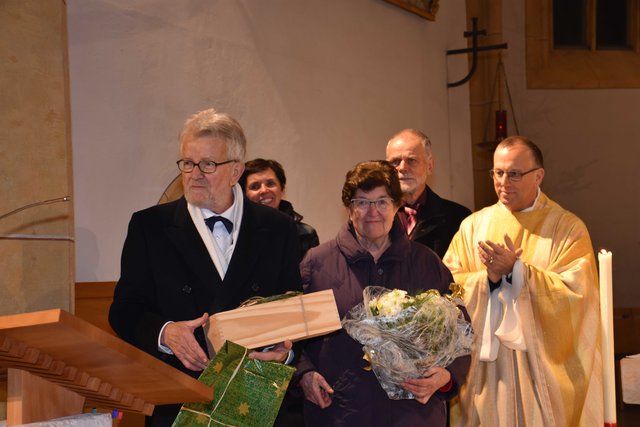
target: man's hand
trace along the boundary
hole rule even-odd
[[[323,409],[331,405],[332,401],[331,396],[335,391],[331,388],[322,375],[315,371],[310,371],[304,374],[300,383],[304,392],[305,398]]]
[[[278,344],[268,351],[262,352],[252,352],[247,356],[252,359],[267,361],[285,362],[292,347],[292,341],[286,340]]]
[[[432,395],[441,388],[448,384],[451,379],[451,375],[449,371],[444,368],[438,367],[432,367],[423,374],[423,378],[411,378],[404,381],[402,387],[413,394],[415,396],[415,400],[423,404],[427,403]]]
[[[205,369],[209,362],[207,356],[194,337],[194,330],[202,326],[207,322],[209,315],[205,313],[201,317],[193,320],[170,323],[164,328],[160,341],[162,345],[169,347],[174,354],[183,364],[187,368],[194,371],[199,371]]]
[[[478,247],[478,254],[481,260],[487,269],[489,279],[493,282],[499,282],[503,275],[507,275],[511,273],[516,260],[520,257],[523,251],[521,248],[516,248],[512,240],[505,233],[504,240],[505,244],[500,244],[489,241],[479,242]]]

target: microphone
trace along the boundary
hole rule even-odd
[[[56,203],[61,202],[67,202],[72,198],[69,196],[66,196],[47,200],[38,202],[23,206],[7,213],[0,216],[0,220],[13,215],[19,212],[30,208],[48,204]]]
[[[0,235],[0,239],[25,240],[63,240],[74,241],[74,238],[69,236],[49,235],[18,234],[17,234],[10,234],[6,235]],[[37,202],[26,205],[4,214],[0,216],[0,220],[4,219],[24,210],[44,205],[62,202],[66,202],[71,200],[71,196],[65,196],[47,200]]]

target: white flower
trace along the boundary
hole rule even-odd
[[[395,289],[393,291],[386,293],[380,297],[372,299],[369,304],[372,311],[381,316],[395,316],[400,313],[407,303],[412,303],[413,298],[407,296],[407,292],[403,290]]]

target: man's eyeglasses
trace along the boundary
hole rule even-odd
[[[506,175],[510,181],[516,182],[521,180],[523,176],[524,176],[536,170],[541,169],[540,167],[537,167],[524,172],[516,171],[506,171],[499,169],[493,169],[489,170],[490,177],[495,180],[498,179],[502,179]]]
[[[386,197],[374,200],[358,198],[351,199],[351,205],[357,210],[363,213],[367,212],[371,206],[375,206],[378,211],[382,213],[386,212],[393,207],[393,199],[389,197]]]
[[[191,160],[187,160],[181,159],[176,162],[180,171],[183,172],[192,172],[197,165],[201,172],[207,174],[214,173],[218,166],[238,161],[236,160],[229,160],[222,162],[217,163],[217,162],[209,160],[203,160],[197,163]]]

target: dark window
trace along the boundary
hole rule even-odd
[[[588,48],[587,39],[587,9],[586,0],[553,0],[553,39],[555,48]]]
[[[629,34],[631,0],[553,0],[553,44],[555,49],[592,49],[595,42],[595,50],[632,49]]]
[[[630,48],[628,36],[628,19],[629,9],[628,0],[602,0],[597,1],[596,12],[596,43],[597,49],[626,49]]]

